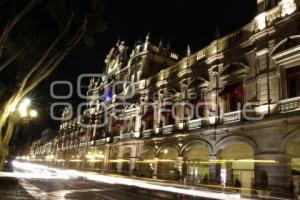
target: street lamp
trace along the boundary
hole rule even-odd
[[[12,103],[8,106],[8,110],[10,113],[10,119],[16,126],[12,134],[13,134],[11,143],[9,151],[12,151],[12,154],[17,154],[16,149],[18,145],[17,140],[18,135],[22,126],[30,120],[36,117],[37,117],[38,113],[36,110],[32,109],[31,108],[31,101],[29,98],[25,98],[20,101],[21,102],[16,102],[16,101]],[[53,159],[52,157],[48,157],[45,159]]]
[[[33,118],[37,117],[38,114],[36,110],[30,110],[29,115],[31,115],[29,116]]]
[[[25,98],[18,104],[16,104],[14,103],[8,106],[8,110],[10,113],[14,113],[16,110],[17,108],[18,113],[20,117],[20,118],[24,118],[28,117],[33,118],[37,117],[38,113],[37,111],[33,109],[29,110],[29,109],[31,105],[31,100],[29,98]]]

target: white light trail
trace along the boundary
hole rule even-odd
[[[190,195],[200,197],[204,197],[216,199],[220,199],[237,200],[241,198],[239,194],[231,194],[222,192],[206,191],[198,189],[180,187],[179,185],[173,185],[162,183],[153,182],[143,180],[139,180],[128,178],[118,177],[103,175],[96,174],[94,173],[82,172],[74,170],[66,170],[58,169],[36,164],[17,162],[19,161],[13,161],[13,166],[18,169],[27,170],[34,172],[37,171],[43,172],[42,174],[48,175],[52,173],[49,172],[55,172],[56,176],[59,177],[69,178],[74,177],[82,177],[93,181],[106,183],[111,184],[118,184],[137,187],[147,189],[154,190],[158,190],[168,192]]]

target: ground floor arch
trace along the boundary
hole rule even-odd
[[[161,179],[170,179],[175,178],[171,176],[175,175],[176,177],[176,173],[178,173],[179,168],[176,168],[176,163],[178,159],[178,151],[176,147],[172,146],[165,146],[161,148],[158,153],[157,166],[157,177]]]
[[[228,143],[228,145],[224,145],[223,148],[218,150],[217,156],[217,160],[220,164],[220,180],[221,184],[228,186],[232,186],[246,188],[250,190],[242,190],[243,193],[251,193],[250,189],[252,188],[254,176],[254,167],[255,169],[254,160],[254,151],[253,147],[249,144],[245,142],[237,142],[235,143]]]
[[[137,169],[136,175],[143,177],[147,177],[152,178],[154,170],[155,160],[155,149],[152,147],[145,147],[140,154],[139,157],[137,168],[136,171]]]
[[[130,173],[130,163],[131,153],[131,149],[127,147],[126,148],[122,148],[121,152],[119,154],[117,162],[118,164],[118,173],[121,173],[123,175],[129,175]]]
[[[117,148],[112,148],[110,151],[110,153],[108,163],[108,173],[118,173],[118,169],[117,165],[119,149]]]
[[[286,147],[287,160],[290,162],[290,168],[289,172],[290,172],[292,178],[292,182],[294,187],[294,191],[293,192],[295,195],[300,193],[300,135],[298,139],[297,137],[295,140],[289,142]]]
[[[94,147],[96,148],[91,148],[90,150],[85,153],[85,169],[93,171],[103,171],[105,167],[105,150],[104,148],[100,148]]]
[[[183,161],[184,159],[182,174],[185,178],[187,182],[198,183],[206,184],[208,183],[209,175],[209,170],[210,166],[209,159],[209,152],[208,148],[201,144],[192,144],[185,149],[183,153]]]

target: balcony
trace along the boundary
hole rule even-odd
[[[122,140],[126,140],[134,138],[134,133],[124,133],[126,134],[122,134]]]
[[[280,113],[285,113],[294,112],[300,110],[299,101],[300,103],[300,97],[295,97],[293,98],[285,99],[278,102],[278,108]]]
[[[239,111],[235,111],[226,113],[223,114],[223,123],[226,124],[233,123],[241,121],[241,116],[242,112],[241,110],[237,110]]]
[[[79,147],[86,147],[86,142],[82,143],[81,144],[80,142]]]
[[[197,119],[191,120],[188,122],[188,130],[191,130],[200,129],[202,125],[203,119],[201,118]]]
[[[113,143],[117,143],[116,142],[120,141],[121,137],[119,136],[114,136],[113,139]]]
[[[162,134],[165,135],[171,134],[174,130],[174,126],[175,127],[172,123],[172,125],[168,125],[163,127],[162,130]]]
[[[143,133],[143,138],[150,138],[153,133],[154,133],[154,129],[147,129],[149,130],[144,130]]]
[[[96,140],[95,145],[98,146],[104,145],[106,141],[105,139],[98,139],[100,140]]]
[[[93,141],[89,141],[88,145],[89,143],[89,146],[93,146],[94,145],[94,141],[92,140]]]

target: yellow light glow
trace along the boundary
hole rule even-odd
[[[108,162],[117,162],[115,163],[124,162],[129,162],[129,160],[121,159],[117,159],[115,160],[111,160]]]
[[[96,159],[92,159],[90,160],[86,161],[88,162],[102,162],[104,160]]]
[[[140,163],[147,163],[162,162],[176,162],[174,160],[168,159],[152,159],[154,160],[150,159],[149,160],[137,161]]]
[[[52,155],[47,155],[46,158],[46,160],[53,160],[54,158],[54,156]]]
[[[91,155],[90,155],[88,155],[84,156],[89,159],[91,159],[95,157]]]
[[[181,122],[178,124],[178,127],[181,131],[184,127],[184,124],[185,123]]]
[[[8,111],[10,112],[14,112],[16,109],[16,105],[14,104],[12,104],[8,106]]]
[[[83,160],[77,159],[71,159],[70,162],[81,162]]]
[[[36,110],[30,110],[29,115],[31,115],[29,116],[33,118],[37,117],[38,114]]]
[[[102,154],[97,154],[96,157],[99,158],[104,158],[104,155]]]
[[[19,113],[21,117],[26,117],[28,115],[27,110],[30,104],[30,100],[27,98],[26,98],[19,104],[18,109]]]
[[[30,105],[31,101],[29,98],[25,98],[21,103],[28,106]]]
[[[238,162],[253,163],[278,163],[278,161],[272,160],[262,160],[246,159],[235,160],[233,159],[220,159],[222,160],[217,159],[215,160],[209,160],[208,163],[219,163],[234,162]],[[202,163],[207,161],[201,161],[198,163]]]

